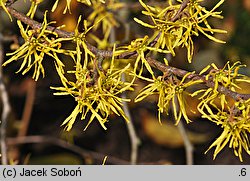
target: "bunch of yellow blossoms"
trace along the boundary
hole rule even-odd
[[[88,35],[97,42],[99,47],[107,48],[108,40],[112,29],[119,25],[114,11],[126,5],[116,0],[76,0],[92,8],[90,15],[83,20],[80,16],[75,31],[59,38],[58,31],[61,27],[53,28],[54,22],[47,22],[47,12],[45,13],[43,23],[35,28],[30,25],[25,26],[19,19],[17,22],[21,35],[25,42],[15,51],[9,54],[10,58],[3,64],[4,66],[14,61],[22,60],[21,66],[18,72],[26,73],[33,70],[33,78],[37,81],[41,74],[46,75],[43,65],[45,56],[49,56],[55,63],[55,68],[63,86],[51,88],[57,91],[54,95],[70,95],[76,100],[76,107],[63,123],[66,130],[70,131],[78,116],[81,120],[89,119],[85,129],[96,119],[106,131],[106,123],[112,113],[122,117],[128,122],[129,121],[122,108],[124,103],[131,100],[121,96],[126,91],[132,91],[136,77],[150,83],[143,88],[136,98],[135,102],[141,101],[151,95],[158,95],[158,112],[159,122],[162,113],[168,114],[171,108],[177,125],[183,117],[188,124],[191,120],[187,117],[185,93],[201,100],[197,107],[202,116],[218,125],[223,129],[222,133],[209,148],[215,147],[214,158],[227,144],[234,149],[234,153],[242,162],[242,149],[250,155],[250,146],[248,136],[250,132],[250,99],[236,98],[233,105],[229,104],[229,95],[240,88],[236,85],[240,82],[250,83],[249,79],[239,73],[239,69],[244,66],[237,62],[231,66],[228,62],[221,70],[213,64],[206,67],[198,74],[191,72],[180,75],[171,71],[167,72],[163,71],[163,75],[157,77],[148,59],[149,52],[157,52],[174,55],[177,48],[186,48],[188,63],[192,60],[194,49],[193,37],[201,34],[218,43],[226,43],[214,37],[214,33],[226,33],[226,31],[214,28],[208,22],[208,18],[222,18],[221,13],[215,10],[225,1],[221,0],[209,11],[201,5],[202,0],[179,0],[175,3],[171,0],[166,1],[166,6],[151,6],[140,0],[139,1],[143,9],[142,13],[151,19],[151,24],[135,18],[136,23],[153,30],[153,35],[138,38],[125,45],[120,46],[112,45],[113,50],[106,58],[101,50],[91,51],[90,45],[87,41]],[[31,7],[27,14],[28,18],[33,19],[38,6],[43,0],[31,0]],[[74,64],[74,70],[67,71],[59,55],[66,55]],[[94,36],[90,35],[90,31],[99,29],[103,32],[103,41]],[[209,87],[192,92],[187,91],[198,84],[204,84]],[[66,5],[64,13],[70,12],[71,0],[66,0]],[[9,14],[5,4],[7,0],[0,0],[0,6]],[[118,63],[125,59],[134,59],[133,65],[126,61],[126,65]],[[65,43],[75,44],[69,49],[63,49]],[[78,30],[79,24],[83,22],[83,33]],[[56,0],[52,10],[53,11],[57,8],[59,0]],[[144,76],[144,70],[150,73],[150,78]],[[73,80],[69,80],[67,74],[73,74]],[[164,58],[165,64],[160,65],[167,67],[169,62]],[[227,90],[227,95],[221,90]],[[127,80],[122,79],[125,75]]]
[[[3,65],[4,66],[12,62],[17,60],[22,59],[22,63],[21,66],[17,72],[22,71],[22,75],[34,68],[33,77],[37,81],[40,75],[40,74],[45,75],[44,67],[42,65],[45,54],[49,56],[54,60],[56,65],[63,71],[63,67],[64,65],[59,58],[57,54],[62,54],[67,55],[71,57],[74,57],[75,52],[70,50],[66,50],[61,47],[62,43],[68,41],[72,40],[72,38],[59,38],[57,33],[47,29],[48,26],[54,22],[48,23],[47,20],[47,12],[45,12],[44,19],[40,29],[33,30],[29,26],[28,28],[24,28],[20,20],[17,21],[21,34],[22,38],[24,39],[25,43],[12,53],[6,54],[12,57],[6,61]]]
[[[202,82],[201,80],[191,81],[187,81],[187,76],[191,74],[190,72],[190,74],[186,74],[181,80],[177,79],[177,77],[173,76],[168,78],[160,76],[156,79],[152,80],[151,79],[141,78],[150,82],[152,82],[142,89],[140,94],[136,97],[135,102],[141,101],[142,100],[151,95],[153,95],[157,94],[158,96],[158,113],[159,123],[160,121],[160,116],[164,111],[167,115],[168,114],[170,106],[170,102],[173,109],[174,117],[177,125],[183,116],[187,123],[191,122],[186,113],[186,103],[184,98],[184,94],[188,92],[184,91],[189,87]]]
[[[214,159],[220,151],[228,144],[230,148],[233,148],[236,156],[242,161],[242,147],[250,155],[250,144],[248,136],[250,132],[250,103],[249,105],[250,99],[245,101],[240,98],[231,105],[229,104],[228,97],[224,94],[220,93],[218,90],[220,86],[227,88],[230,90],[235,91],[236,88],[241,89],[236,84],[240,82],[245,82],[250,83],[250,80],[246,76],[239,74],[239,69],[244,66],[237,62],[230,66],[229,61],[221,70],[215,65],[208,66],[201,71],[200,74],[201,75],[211,69],[207,75],[204,75],[206,81],[211,80],[215,83],[213,88],[203,89],[193,92],[192,96],[198,96],[201,101],[197,107],[203,118],[206,118],[211,121],[219,125],[223,128],[223,132],[217,139],[209,148],[216,147],[214,154]]]
[[[63,74],[60,75],[64,87],[51,88],[59,91],[53,95],[70,95],[74,97],[77,103],[77,105],[71,114],[63,123],[66,127],[67,131],[71,130],[72,126],[76,120],[78,114],[81,114],[81,120],[85,119],[89,112],[91,113],[86,129],[92,121],[96,118],[104,129],[107,129],[104,123],[108,121],[108,116],[114,113],[119,116],[121,116],[127,121],[129,121],[123,111],[122,106],[123,102],[127,102],[131,100],[120,97],[121,93],[128,90],[133,90],[131,87],[133,83],[129,82],[121,81],[122,74],[129,72],[129,63],[126,67],[118,69],[115,66],[113,57],[110,66],[106,73],[102,72],[99,72],[99,76],[95,78],[95,72],[89,70],[86,66],[79,63],[76,64],[76,71],[71,71],[68,73],[74,73],[75,75],[76,81],[70,81],[65,78]]]
[[[215,11],[225,0],[220,0],[217,5],[215,5],[213,9],[209,11],[204,7],[199,4],[204,0],[193,0],[188,3],[186,8],[180,13],[178,13],[179,9],[184,4],[172,4],[172,0],[168,0],[169,6],[165,7],[161,7],[157,6],[153,7],[146,4],[141,0],[138,0],[145,9],[145,11],[142,11],[143,14],[149,16],[153,24],[149,24],[140,20],[135,17],[135,21],[144,26],[150,28],[154,30],[154,34],[152,38],[155,39],[158,35],[159,37],[155,46],[154,47],[157,52],[171,53],[174,57],[175,53],[174,49],[178,47],[186,47],[187,51],[187,57],[189,62],[191,62],[193,56],[194,48],[192,36],[199,36],[199,32],[212,40],[219,43],[226,43],[218,39],[213,36],[214,33],[226,33],[226,31],[212,28],[209,24],[207,19],[210,17],[217,18],[222,18],[221,13]],[[183,1],[181,0],[178,2],[183,3]]]

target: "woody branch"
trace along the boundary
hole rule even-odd
[[[156,68],[164,73],[170,73],[177,76],[182,77],[188,73],[190,73],[188,71],[174,67],[166,65],[150,57],[145,58],[151,66]],[[33,28],[35,30],[41,29],[42,25],[42,24],[32,19],[31,19],[24,14],[20,12],[19,12],[10,6],[7,6],[7,9],[10,14],[19,20]],[[229,89],[220,85],[219,84],[217,91],[228,96],[232,97],[236,101],[240,99],[245,100],[249,99],[250,98],[250,94],[242,94],[232,91]],[[86,42],[88,49],[94,54],[98,57],[109,58],[113,56],[113,51],[105,50],[101,50],[90,44],[90,43]],[[186,78],[194,80],[201,80],[209,87],[214,88],[215,84],[213,80],[211,79],[206,80],[204,75],[194,74],[196,73],[192,73]],[[53,31],[58,34],[59,37],[65,38],[69,38],[74,36],[74,33],[59,29],[57,27],[49,26],[46,28],[51,31]],[[186,7],[189,1],[190,0],[185,0],[180,7],[180,8],[177,12],[172,19],[172,21],[176,21],[178,18],[180,14]],[[131,58],[135,58],[137,54],[136,51],[134,52],[127,52],[123,53],[116,58],[118,59]],[[157,40],[158,35],[150,44],[150,46],[154,46]]]

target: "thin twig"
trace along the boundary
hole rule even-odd
[[[178,123],[177,127],[183,139],[186,155],[186,164],[189,165],[193,165],[193,146],[188,137],[187,134],[186,130],[183,124],[182,120]]]
[[[1,132],[1,136],[0,140],[1,144],[1,156],[2,164],[4,165],[8,164],[7,153],[6,136],[7,122],[7,118],[10,111],[10,106],[8,98],[8,96],[3,80],[2,68],[2,64],[4,56],[3,55],[2,38],[2,34],[0,34],[0,91],[2,103],[2,108],[3,106],[2,113],[0,122],[1,126],[0,130]]]
[[[42,25],[42,24],[30,18],[24,14],[20,12],[19,12],[13,8],[9,6],[6,7],[9,13],[16,18],[24,23],[28,25],[33,29],[36,30],[41,29]],[[47,30],[53,31],[54,32],[58,34],[58,36],[65,38],[69,38],[74,36],[74,33],[72,32],[68,32],[52,26],[47,26]]]
[[[122,107],[124,111],[124,113],[127,117],[130,122],[126,124],[128,131],[128,132],[130,139],[131,146],[130,159],[130,163],[133,165],[135,165],[137,161],[138,153],[139,138],[138,138],[134,127],[133,122],[129,109],[128,105],[126,101],[123,101],[122,104],[123,105]],[[116,39],[116,33],[115,28],[112,28],[111,31],[109,41],[111,44],[115,43]],[[125,75],[123,72],[121,79],[121,81],[125,82],[126,80]],[[127,98],[126,92],[123,92],[122,94],[122,98]]]
[[[30,120],[32,113],[34,103],[35,99],[36,87],[36,82],[32,79],[28,79],[26,83],[27,85],[26,99],[24,108],[21,121],[21,126],[18,133],[18,136],[25,136],[27,133],[30,121]]]
[[[17,1],[19,0],[7,0],[6,4],[8,5],[6,6],[9,6],[13,4]]]
[[[190,0],[184,0],[181,5],[178,11],[177,12],[171,20],[172,21],[174,22],[180,17],[181,13],[182,11],[183,13],[183,11],[187,6]]]
[[[182,121],[183,120],[180,120],[177,126],[178,129],[183,140],[184,144],[185,151],[186,155],[186,164],[189,165],[193,165],[193,146],[188,137],[187,132]],[[178,113],[180,108],[178,102],[176,95],[174,100],[177,111]],[[168,58],[167,58],[169,62],[173,59],[172,58],[171,54],[168,54]]]
[[[55,145],[60,147],[71,151],[80,155],[81,157],[86,158],[93,158],[99,161],[103,161],[103,160],[107,155],[105,154],[100,153],[92,151],[87,150],[80,147],[67,142],[58,138],[46,136],[22,136],[24,137],[8,138],[7,139],[7,144],[10,145],[27,144],[31,143],[44,144],[50,144]],[[124,164],[128,165],[130,163],[129,162],[115,157],[109,156],[107,158],[107,159],[106,163],[115,164]]]
[[[130,139],[131,145],[131,154],[130,156],[131,160],[131,164],[133,165],[137,163],[138,155],[138,147],[140,143],[140,140],[136,133],[132,118],[129,110],[128,105],[126,101],[123,101],[123,109],[125,114],[130,122],[126,124],[128,131]],[[122,94],[122,98],[127,98],[126,92],[123,92]],[[126,82],[125,81],[125,74],[122,74],[122,81]]]

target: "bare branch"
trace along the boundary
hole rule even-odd
[[[180,17],[181,13],[187,6],[190,0],[184,0],[179,9],[172,19],[170,20],[174,22],[175,21]]]
[[[78,154],[84,158],[88,158],[91,157],[101,162],[107,155],[100,153],[87,150],[80,147],[67,142],[58,138],[46,136],[22,136],[24,137],[11,138],[7,138],[7,144],[9,145],[28,144],[30,143],[49,144],[55,145],[60,147],[71,151]],[[129,164],[129,162],[121,159],[110,156],[108,156],[106,163],[115,164]]]
[[[140,143],[140,140],[136,133],[135,128],[134,126],[132,117],[131,117],[127,102],[124,101],[123,104],[123,109],[125,114],[130,122],[126,124],[130,138],[131,146],[131,163],[132,165],[136,164],[138,155],[138,147]],[[122,97],[123,98],[127,98],[126,92],[123,92]],[[122,79],[125,83],[125,76],[126,75],[122,74]]]
[[[6,6],[11,6],[13,4],[17,1],[19,0],[7,0],[6,4],[8,5]]]
[[[29,78],[31,79],[26,80],[27,87],[26,98],[25,104],[22,116],[21,123],[21,127],[18,133],[18,136],[25,136],[27,133],[33,108],[35,99],[36,87],[36,83],[33,79]]]
[[[189,165],[193,165],[193,146],[188,137],[187,132],[182,121],[182,120],[178,123],[177,127],[183,139],[184,144],[186,153],[186,164]]]
[[[3,58],[4,58],[3,54],[2,39],[2,34],[0,34],[1,38],[0,36],[0,91],[2,103],[3,108],[0,122],[1,126],[0,130],[1,134],[0,143],[1,141],[1,156],[2,164],[4,165],[8,164],[7,153],[6,136],[7,122],[7,118],[10,111],[10,105],[7,92],[3,81],[2,66]]]

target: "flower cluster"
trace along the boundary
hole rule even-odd
[[[212,109],[214,108],[223,110],[225,109],[229,110],[229,108],[224,106],[229,106],[228,101],[225,94],[221,93],[218,91],[218,87],[221,86],[227,88],[232,91],[235,91],[236,88],[240,89],[241,88],[236,85],[240,82],[245,82],[250,83],[250,81],[246,76],[242,75],[238,72],[241,67],[244,67],[244,65],[241,65],[240,62],[236,62],[231,67],[228,61],[227,64],[221,69],[220,69],[214,64],[212,64],[203,69],[200,73],[200,75],[204,74],[206,72],[210,69],[209,73],[206,74],[204,79],[206,81],[210,81],[214,82],[214,84],[213,88],[202,89],[195,91],[191,96],[195,96],[199,95],[199,98],[201,101],[198,106],[198,109],[204,118],[206,118],[211,119],[208,115],[212,113]],[[219,105],[217,104],[219,101]]]
[[[242,161],[242,152],[243,148],[249,155],[250,153],[250,146],[248,136],[250,132],[250,112],[249,114],[250,106],[250,99],[245,101],[240,99],[234,102],[233,105],[230,105],[228,99],[225,94],[220,93],[218,90],[220,85],[234,92],[236,88],[241,89],[236,84],[240,82],[245,82],[250,83],[250,80],[246,78],[246,76],[240,74],[239,69],[245,66],[236,61],[231,67],[228,61],[227,63],[221,70],[217,66],[213,64],[203,69],[200,73],[201,75],[208,71],[210,72],[204,76],[204,81],[210,81],[214,82],[213,88],[203,89],[194,92],[191,96],[199,96],[200,102],[197,107],[203,118],[206,118],[211,121],[222,127],[223,131],[222,133],[210,147],[209,150],[213,147],[216,147],[214,153],[214,159],[220,151],[228,144],[230,148],[233,148],[235,155],[239,157],[240,161]]]
[[[248,101],[244,101],[236,102],[234,106],[230,109],[229,113],[224,111],[220,110],[215,114],[213,114],[209,115],[209,118],[218,125],[222,127],[223,131],[219,137],[212,144],[207,151],[211,149],[213,147],[215,147],[214,155],[214,159],[221,150],[228,144],[230,148],[234,148],[234,153],[238,158],[239,156],[240,161],[243,161],[242,154],[242,150],[244,149],[250,156],[250,144],[248,135],[250,134],[250,100],[246,100]]]
[[[139,1],[146,11],[142,11],[143,14],[149,16],[153,24],[149,24],[140,20],[136,18],[134,20],[138,23],[146,27],[153,29],[154,31],[153,39],[157,37],[157,42],[154,46],[156,50],[162,52],[171,53],[174,57],[175,53],[174,49],[178,47],[186,47],[187,51],[188,62],[191,62],[193,56],[194,48],[192,36],[199,36],[199,32],[212,40],[219,43],[224,43],[224,42],[214,37],[214,33],[226,33],[226,31],[212,28],[209,24],[207,19],[210,17],[218,18],[222,18],[221,13],[215,11],[225,0],[220,0],[217,5],[215,5],[213,9],[209,11],[204,7],[200,5],[201,0],[193,0],[188,3],[186,8],[181,12],[179,12],[180,8],[183,4],[183,2],[179,1],[181,4],[172,5],[172,0],[168,0],[169,4],[167,7],[154,7],[147,5],[141,0]]]
[[[142,73],[144,68],[144,66],[147,70],[152,76],[154,79],[154,73],[151,67],[147,61],[145,56],[145,52],[151,48],[150,46],[149,48],[149,40],[148,36],[144,36],[144,38],[138,38],[132,41],[130,45],[124,47],[119,51],[116,52],[122,53],[126,52],[127,53],[132,52],[136,52],[137,54],[136,59],[134,65],[134,74],[138,74],[140,77]]]
[[[194,80],[187,81],[186,77],[187,78],[191,73],[187,73],[180,81],[177,77],[173,76],[167,78],[163,76],[159,76],[157,79],[153,80],[142,77],[141,78],[150,82],[152,82],[143,88],[140,94],[136,97],[135,102],[141,101],[142,100],[151,95],[157,94],[158,96],[158,117],[160,122],[160,115],[165,112],[168,115],[170,103],[171,104],[176,122],[177,125],[183,116],[187,123],[191,122],[186,113],[186,102],[184,96],[184,94],[189,93],[184,90],[193,85],[201,83],[203,81],[199,80],[193,81]]]
[[[58,92],[53,95],[69,95],[73,96],[77,104],[75,108],[67,119],[63,123],[62,125],[66,125],[65,130],[70,131],[73,125],[76,120],[78,115],[81,115],[81,120],[86,119],[88,115],[91,115],[87,124],[86,129],[94,119],[97,119],[103,128],[106,129],[105,123],[107,122],[110,115],[114,113],[117,115],[122,116],[127,122],[128,120],[122,109],[122,102],[131,100],[119,97],[121,93],[128,90],[132,90],[131,85],[132,87],[133,82],[127,82],[122,80],[122,74],[128,74],[130,71],[130,64],[129,64],[123,68],[117,68],[115,64],[115,56],[113,56],[111,61],[105,70],[99,70],[99,61],[103,61],[103,58],[98,55],[94,55],[88,48],[88,46],[86,43],[86,37],[88,33],[95,25],[89,27],[86,20],[83,21],[84,28],[84,32],[80,33],[78,30],[79,23],[81,22],[81,17],[79,17],[77,26],[75,29],[74,37],[72,39],[76,45],[76,57],[73,58],[75,65],[75,70],[67,72],[75,74],[75,80],[71,81],[67,79],[64,72],[57,65],[56,68],[62,83],[63,87],[50,87],[60,92]],[[115,47],[112,55],[116,54]]]
[[[87,127],[86,125],[85,130],[95,118],[98,120],[102,127],[106,130],[105,124],[108,120],[109,116],[114,113],[119,116],[121,116],[127,121],[129,121],[123,111],[122,105],[125,100],[127,102],[131,100],[120,97],[120,94],[128,90],[133,90],[132,85],[134,84],[131,82],[127,82],[122,80],[122,74],[128,74],[130,71],[130,63],[126,67],[117,69],[114,62],[114,56],[106,73],[98,70],[91,70],[86,67],[80,63],[77,63],[75,71],[71,71],[68,73],[74,73],[76,81],[70,81],[65,78],[63,74],[60,75],[64,87],[51,87],[51,88],[61,92],[54,93],[54,95],[70,95],[74,97],[77,105],[70,115],[63,123],[66,127],[67,131],[71,130],[72,126],[76,120],[78,115],[81,114],[81,120],[85,119],[89,112],[91,115],[88,122]],[[98,71],[98,76],[95,74],[97,73],[93,71]]]
[[[24,28],[20,20],[17,21],[23,40],[24,39],[25,43],[14,52],[7,55],[12,57],[6,61],[3,65],[4,66],[14,61],[21,59],[22,61],[21,67],[19,68],[18,72],[22,71],[22,75],[34,68],[33,77],[37,81],[40,75],[40,74],[45,75],[45,72],[42,63],[45,55],[52,57],[55,62],[61,70],[64,65],[60,60],[57,54],[64,54],[69,56],[74,57],[75,52],[63,49],[61,46],[63,42],[72,40],[72,38],[59,38],[56,32],[51,31],[46,28],[54,22],[48,24],[47,17],[47,11],[44,16],[44,20],[41,29],[32,30],[29,26],[28,28]]]
[[[87,19],[88,25],[89,27],[91,23],[97,25],[93,27],[94,31],[101,27],[101,29],[103,33],[103,37],[104,38],[100,39],[93,34],[89,34],[89,37],[96,41],[98,48],[104,49],[108,47],[112,47],[112,45],[110,45],[108,41],[111,31],[112,28],[120,26],[119,25],[118,21],[115,16],[114,12],[124,7],[124,3],[119,2],[119,0],[111,0],[107,1],[101,0],[76,0],[79,2],[91,7],[92,11],[88,16]],[[70,6],[71,2],[71,0],[66,0],[66,6],[63,12],[64,13],[68,12],[67,11],[71,12]],[[59,1],[60,0],[57,0],[54,4],[53,8],[52,9],[52,13],[57,8]]]

